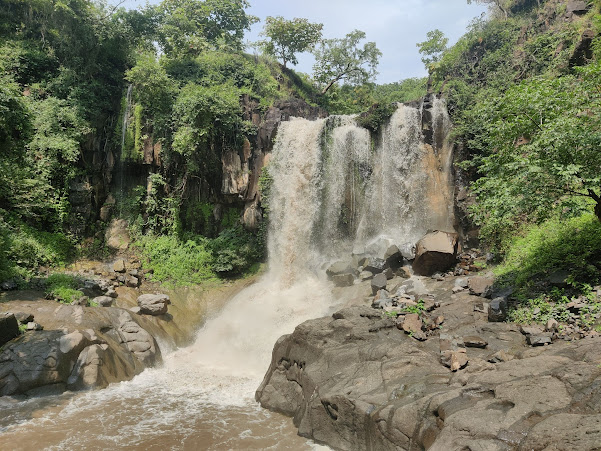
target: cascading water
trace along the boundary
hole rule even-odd
[[[67,449],[122,447],[133,449],[310,449],[311,445],[296,435],[289,419],[261,410],[254,401],[254,392],[269,364],[273,345],[282,334],[289,333],[303,320],[328,314],[336,302],[321,269],[324,263],[384,235],[398,243],[413,240],[429,228],[449,228],[451,223],[450,147],[440,140],[431,146],[422,141],[420,109],[401,105],[382,131],[381,137],[374,145],[368,131],[357,126],[352,117],[336,117],[315,121],[293,119],[280,125],[269,168],[273,180],[270,199],[269,272],[257,283],[235,296],[217,316],[209,320],[199,331],[194,345],[178,350],[167,356],[163,367],[145,371],[131,381],[113,385],[103,390],[58,398],[53,402],[34,400],[23,402],[22,410],[35,413],[33,420],[15,417],[16,424],[9,426],[0,422],[0,449],[36,448]],[[435,127],[446,128],[433,136],[445,137],[448,121],[443,102],[435,100],[433,110]]]
[[[118,160],[117,175],[117,182],[118,190],[121,195],[123,194],[124,184],[124,180],[125,148],[125,144],[131,109],[132,99],[133,84],[129,84],[127,89],[125,109],[124,111],[122,125],[121,150],[120,155]]]

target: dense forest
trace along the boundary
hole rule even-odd
[[[244,34],[258,19],[246,13],[246,0],[168,0],[131,11],[88,0],[0,1],[0,280],[27,280],[40,267],[64,265],[76,257],[106,257],[104,233],[109,218],[102,209],[127,220],[138,247],[154,265],[156,280],[177,279],[180,284],[245,273],[265,257],[265,228],[250,232],[240,225],[241,206],[233,201],[214,214],[220,196],[222,157],[227,150],[243,148],[258,131],[243,113],[243,99],[249,99],[256,111],[263,112],[280,99],[298,98],[331,114],[364,113],[362,123],[373,130],[393,112],[392,103],[420,99],[428,90],[445,96],[455,128],[457,179],[467,187],[458,194],[465,209],[462,225],[502,262],[501,274],[524,285],[524,297],[533,298],[533,276],[559,267],[569,269],[574,287],[583,292],[599,281],[601,254],[601,66],[601,1],[522,0],[482,1],[491,5],[488,16],[474,19],[463,37],[451,47],[442,32],[434,29],[418,47],[431,77],[381,85],[374,84],[380,52],[360,29],[338,39],[322,39],[322,26],[303,19],[268,18],[253,52],[244,43]],[[296,73],[291,68],[299,52],[312,51],[317,60],[313,74]],[[153,168],[148,179],[144,173],[140,183],[119,180],[119,171],[144,163]],[[260,181],[267,191],[268,173]]]

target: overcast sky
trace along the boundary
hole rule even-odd
[[[468,5],[466,0],[248,0],[251,5],[247,12],[260,18],[262,22],[254,25],[246,40],[253,41],[260,39],[259,34],[262,29],[265,16],[282,16],[287,19],[298,17],[324,24],[323,33],[325,38],[340,38],[354,29],[365,31],[368,41],[375,41],[377,46],[383,54],[378,67],[377,83],[389,83],[412,77],[421,77],[427,75],[415,44],[425,40],[427,32],[437,28],[443,31],[453,44],[465,32],[467,26],[474,17],[480,16],[485,10],[485,6],[474,4]],[[293,69],[308,73],[312,72],[313,59],[310,54],[300,56],[298,65]],[[128,0],[122,5],[129,9],[146,3],[142,0]],[[151,0],[150,3],[158,3],[160,0]],[[114,5],[118,0],[109,0]]]

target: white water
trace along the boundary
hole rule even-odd
[[[429,189],[447,190],[448,176],[420,174],[424,168],[434,166],[442,174],[451,157],[438,155],[422,143],[418,110],[401,106],[384,129],[380,145],[374,146],[367,131],[356,126],[351,117],[337,117],[316,121],[297,119],[281,124],[270,165],[273,181],[270,200],[269,271],[259,282],[235,296],[218,315],[205,323],[193,345],[168,355],[162,368],[147,370],[129,382],[115,384],[104,390],[57,398],[51,402],[36,400],[25,402],[21,410],[34,413],[33,418],[6,428],[0,438],[0,449],[105,449],[109,448],[148,449],[311,449],[309,442],[296,436],[290,420],[263,410],[254,402],[254,393],[269,365],[273,345],[281,335],[292,332],[295,326],[307,319],[329,314],[336,303],[320,268],[324,262],[384,234],[400,243],[409,240],[434,225],[448,226],[449,211],[428,208]]]

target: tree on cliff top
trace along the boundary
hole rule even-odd
[[[448,40],[442,31],[435,29],[427,33],[427,40],[416,44],[419,50],[419,53],[423,55],[421,59],[428,70],[432,64],[439,61],[443,53],[447,48]]]
[[[506,20],[508,18],[510,5],[511,7],[512,0],[467,0],[467,3],[470,4],[473,2],[483,4],[492,4],[498,8],[503,14]],[[540,4],[540,0],[536,0]]]
[[[359,42],[366,38],[364,31],[354,30],[341,39],[327,39],[322,41],[320,47],[314,51],[316,62],[313,68],[315,80],[324,85],[322,92],[323,95],[337,82],[343,80],[349,84],[363,84],[372,80],[377,74],[376,68],[382,54],[374,42],[368,42],[359,48]]]
[[[295,54],[310,50],[321,38],[321,32],[324,24],[314,23],[310,23],[307,19],[301,18],[295,18],[292,20],[287,20],[280,16],[276,17],[267,17],[263,32],[260,34],[270,39],[259,43],[266,53],[282,60],[284,67],[286,67],[288,61],[295,66],[298,62]]]

